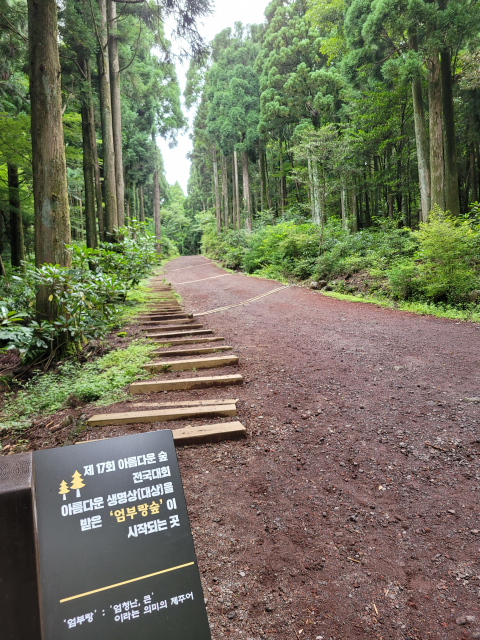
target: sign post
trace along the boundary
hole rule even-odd
[[[210,632],[177,459],[171,430],[151,432],[33,453],[33,479],[35,528],[38,562],[42,640],[69,640],[99,638],[103,640],[159,640],[211,640]]]

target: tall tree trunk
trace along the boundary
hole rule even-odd
[[[140,215],[140,220],[141,222],[145,222],[144,198],[143,189],[143,184],[139,184],[139,195]]]
[[[443,142],[442,111],[442,93],[439,55],[438,51],[434,51],[431,56],[428,62],[429,114],[430,156],[431,202],[432,209],[435,204],[445,211],[444,186],[444,165]]]
[[[311,171],[312,191],[313,199],[312,222],[317,225],[320,225],[322,217],[321,213],[321,198],[319,182],[318,171],[318,165],[316,157],[312,155],[310,163],[311,167]]]
[[[234,171],[233,171],[235,178],[235,195],[236,217],[236,224],[237,230],[240,230],[241,224],[241,216],[240,205],[239,192],[238,169],[238,161],[237,156],[236,149],[234,149],[233,158],[233,167]]]
[[[280,175],[279,181],[280,203],[280,207],[281,215],[284,216],[285,200],[284,186],[283,165],[283,156],[282,143],[279,139],[279,177]]]
[[[161,253],[162,248],[161,239],[161,225],[160,202],[159,176],[158,161],[158,154],[156,144],[155,145],[155,170],[153,180],[153,212],[156,243],[156,249],[157,253]],[[152,133],[152,137],[154,140],[154,136]]]
[[[125,221],[127,225],[129,225],[131,220],[131,207],[130,184],[127,180],[125,187],[126,186],[125,192],[126,202],[126,209],[125,207],[126,215],[126,219]]]
[[[224,226],[227,231],[229,226],[228,187],[228,182],[227,161],[226,157],[222,154],[222,190],[223,208],[223,212]]]
[[[35,261],[37,266],[47,263],[70,267],[71,256],[64,246],[70,243],[70,224],[67,189],[65,151],[62,122],[61,85],[61,72],[59,60],[57,24],[57,5],[55,0],[28,0],[29,61],[31,118],[33,186],[35,225]],[[42,287],[36,297],[36,310],[39,318],[54,317],[57,308],[48,301],[50,293],[46,287]]]
[[[364,174],[364,178],[366,187],[365,192],[365,227],[370,228],[371,224],[370,199],[367,180],[367,175],[365,170]]]
[[[103,205],[102,187],[100,177],[100,172],[95,126],[94,107],[92,98],[90,101],[90,117],[89,117],[93,156],[94,168],[95,199],[96,201],[96,211],[99,235],[100,241],[105,241],[105,219]],[[91,87],[90,66],[88,62],[88,73],[89,83]]]
[[[246,213],[245,222],[245,227],[248,232],[251,232],[252,228],[252,214],[251,207],[250,186],[249,182],[248,159],[248,155],[245,150],[242,155],[242,168],[243,188],[242,192],[243,196],[243,208]]]
[[[79,55],[78,60],[79,65],[83,70],[87,78],[85,90],[82,94],[81,99],[82,135],[83,159],[83,168],[85,195],[85,219],[86,241],[87,247],[93,249],[97,248],[96,218],[95,203],[95,177],[94,154],[93,150],[94,126],[91,120],[93,109],[91,109],[91,88],[89,80],[89,67],[87,59]]]
[[[107,0],[98,0],[100,19],[100,40],[101,46],[97,57],[98,61],[100,92],[101,118],[102,131],[103,163],[105,214],[105,223],[106,239],[110,241],[114,240],[114,229],[118,227],[118,217],[116,191],[115,158],[115,151],[113,133],[110,78],[107,21]]]
[[[121,111],[120,88],[120,71],[118,51],[117,26],[117,13],[116,2],[112,0],[107,0],[108,24],[108,43],[111,89],[111,98],[112,116],[113,136],[115,155],[116,200],[117,204],[117,217],[119,226],[123,226],[125,222],[124,199],[124,187],[123,164]]]
[[[354,190],[352,190],[351,195],[351,231],[355,234],[358,230],[357,208],[356,195]]]
[[[458,180],[455,127],[454,115],[453,86],[451,68],[451,55],[449,47],[441,50],[441,64],[443,119],[444,137],[445,189],[445,207],[452,215],[456,216],[460,215],[460,204]]]
[[[340,195],[341,197],[341,210],[342,226],[344,230],[348,230],[348,211],[347,192],[346,188],[342,186]]]
[[[378,173],[379,169],[378,162],[378,156],[374,156],[373,176],[374,178],[374,214],[377,218],[379,214],[380,188],[378,182]]]
[[[214,145],[212,148],[212,159],[214,175],[214,194],[216,217],[217,235],[220,235],[221,231],[221,219],[220,200],[219,187],[218,172],[217,153],[216,148]]]
[[[20,204],[18,167],[15,165],[7,164],[9,196],[10,218],[11,263],[12,267],[20,267],[22,262],[25,258],[22,218]]]
[[[470,150],[470,167],[472,190],[472,194],[471,201],[475,203],[478,199],[477,171],[477,167],[476,163],[475,152],[474,144],[471,142],[469,152]]]
[[[236,221],[237,217],[236,212],[236,207],[235,186],[236,182],[235,177],[235,158],[232,153],[232,228],[236,230]]]
[[[422,85],[421,80],[412,81],[412,91],[415,133],[419,181],[422,222],[426,222],[431,208],[430,195],[430,173],[428,149],[428,141],[425,118],[423,100]],[[410,37],[409,42],[410,48],[415,51],[418,51],[417,35]]]

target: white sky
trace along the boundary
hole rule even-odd
[[[245,24],[263,23],[264,19],[263,13],[270,0],[215,0],[213,14],[205,19],[199,29],[202,36],[209,42],[222,30],[228,27],[233,27],[235,22],[239,21]],[[167,180],[171,185],[178,181],[186,195],[190,166],[190,162],[185,156],[191,149],[190,130],[183,135],[178,137],[178,144],[176,148],[170,149],[165,141],[159,138],[158,143],[163,153]],[[188,62],[181,65],[177,62],[177,73],[182,93],[185,87],[185,74],[188,67]],[[190,121],[195,109],[188,114]],[[183,112],[187,113],[185,107]]]

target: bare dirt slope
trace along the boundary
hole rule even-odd
[[[294,286],[253,303],[203,317],[201,321],[235,348],[246,383],[232,390],[197,392],[212,397],[240,397],[239,418],[249,430],[247,441],[182,449],[179,456],[215,638],[446,638],[480,638],[480,526],[478,508],[480,436],[479,405],[462,399],[480,396],[479,326],[381,309],[371,305],[342,302]],[[212,278],[226,273],[200,256],[179,258],[167,266],[167,278],[182,297],[187,310],[194,313],[236,303],[274,289],[277,283],[239,275]]]

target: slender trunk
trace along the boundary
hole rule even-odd
[[[131,215],[131,205],[130,188],[130,184],[127,180],[125,187],[126,186],[125,192],[126,202],[126,209],[125,207],[126,215],[126,225],[130,225]]]
[[[452,215],[456,216],[460,215],[460,207],[456,145],[453,94],[453,86],[451,68],[451,55],[449,47],[441,50],[441,76],[443,115],[444,141],[445,183],[445,207]]]
[[[214,195],[216,216],[217,234],[218,236],[221,232],[221,221],[220,198],[219,189],[218,172],[217,153],[216,148],[214,145],[212,148],[212,157],[214,176]]]
[[[356,195],[354,191],[352,189],[351,198],[351,231],[355,234],[358,230],[357,210]]]
[[[267,206],[269,210],[272,210],[272,204],[270,192],[270,187],[268,171],[268,163],[267,156],[265,151],[263,151],[265,176],[265,190],[266,200]],[[273,220],[273,215],[272,218]]]
[[[364,173],[365,185],[366,185],[365,194],[365,227],[370,227],[371,225],[370,202],[369,192],[368,187],[366,170]]]
[[[283,169],[283,160],[282,143],[279,139],[279,172],[280,178],[279,182],[280,182],[279,186],[280,196],[280,205],[281,215],[284,216],[285,198],[284,188]]]
[[[104,188],[105,212],[105,222],[106,240],[113,241],[115,233],[113,229],[118,228],[118,219],[116,189],[115,160],[115,152],[113,132],[110,79],[107,22],[107,13],[106,0],[98,0],[98,4],[100,16],[100,36],[101,48],[97,55],[99,75],[102,135]]]
[[[120,75],[118,49],[117,26],[117,15],[116,2],[112,0],[107,0],[108,22],[108,45],[110,72],[112,119],[115,160],[116,196],[118,225],[122,227],[125,223],[124,200],[123,154],[122,149],[122,133],[121,112],[120,89]]]
[[[378,173],[379,169],[378,162],[378,156],[374,156],[373,177],[374,175],[374,215],[378,218],[379,212],[380,188],[378,184]]]
[[[236,184],[235,175],[235,158],[232,154],[232,228],[235,229],[236,227],[236,220],[237,218],[236,209],[235,184]]]
[[[313,201],[314,206],[313,209],[312,222],[317,225],[320,225],[322,219],[321,210],[321,199],[319,182],[318,171],[318,166],[316,157],[312,155],[311,162],[312,181]]]
[[[83,167],[85,198],[85,220],[86,240],[87,248],[95,249],[97,245],[95,198],[95,177],[94,156],[92,144],[92,138],[94,135],[94,126],[91,120],[93,109],[91,109],[91,88],[89,80],[89,67],[87,59],[79,54],[78,59],[79,65],[83,70],[88,79],[86,83],[87,86],[81,96],[82,139],[83,155]]]
[[[11,265],[14,267],[20,267],[22,262],[25,258],[22,218],[19,191],[19,177],[17,165],[7,164],[8,179],[10,218],[10,230],[11,252]]]
[[[140,220],[141,222],[145,222],[144,198],[143,189],[143,184],[139,184],[139,195],[140,215]]]
[[[348,212],[347,193],[345,187],[342,187],[341,192],[341,208],[342,226],[344,230],[348,230],[348,215],[347,210]]]
[[[229,224],[229,218],[228,195],[228,182],[227,161],[226,157],[222,154],[222,192],[223,208],[223,212],[224,228],[228,230]]]
[[[90,118],[89,116],[91,141],[93,154],[94,170],[95,197],[96,203],[96,212],[100,242],[105,240],[105,220],[103,204],[102,190],[100,176],[100,170],[98,158],[98,153],[96,137],[93,100],[90,98]],[[88,62],[88,73],[89,83],[91,87],[90,70],[90,66]]]
[[[415,133],[419,181],[422,222],[426,222],[431,207],[430,198],[430,172],[428,152],[428,141],[425,118],[423,100],[422,85],[421,80],[412,81],[412,91]],[[409,40],[410,48],[418,52],[417,36],[411,36]]]
[[[242,155],[242,165],[243,191],[242,189],[243,197],[243,207],[246,214],[245,221],[245,229],[250,233],[252,229],[252,212],[251,208],[250,185],[249,181],[248,160],[248,156],[247,151],[244,151]]]
[[[444,167],[443,144],[442,109],[442,95],[441,78],[439,57],[438,50],[432,53],[428,63],[429,111],[430,157],[431,201],[432,209],[436,204],[443,210],[445,210],[444,190]]]
[[[155,145],[155,170],[153,180],[153,212],[155,232],[156,242],[156,249],[157,253],[161,253],[161,225],[160,202],[159,176],[158,161],[158,154],[156,144]],[[152,137],[154,140],[154,136],[152,133]]]
[[[233,155],[235,183],[235,195],[236,217],[237,215],[236,222],[237,230],[240,230],[241,224],[241,218],[240,205],[239,192],[238,169],[238,161],[237,156],[236,149],[234,149],[234,155]]]
[[[264,211],[265,207],[264,194],[264,173],[263,168],[262,153],[260,149],[258,160],[259,179],[260,185],[259,183],[260,193],[260,211]]]
[[[68,202],[65,151],[62,123],[61,76],[58,48],[57,17],[58,8],[55,0],[28,0],[29,57],[33,184],[35,231],[35,259],[37,267],[45,263],[71,266],[71,256],[65,247],[70,241],[70,222]],[[47,287],[42,287],[36,297],[36,310],[39,318],[54,317],[57,309],[49,301],[50,292]]]

